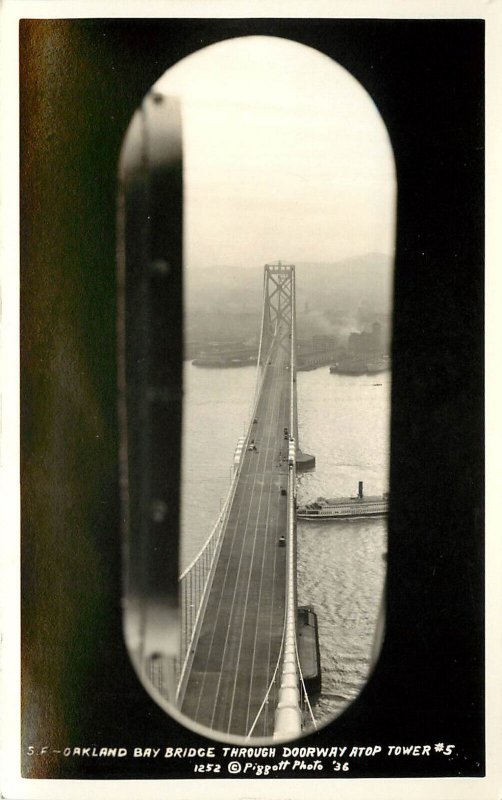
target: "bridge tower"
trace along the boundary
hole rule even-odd
[[[290,336],[295,325],[295,266],[291,264],[284,264],[280,260],[276,263],[266,264],[264,268],[264,298],[258,362],[260,367],[267,363],[271,343],[277,335],[279,343],[289,354],[290,348]]]

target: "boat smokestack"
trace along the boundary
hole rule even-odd
[[[358,488],[358,495],[359,499],[362,499],[363,497],[363,482],[361,481],[359,481]]]

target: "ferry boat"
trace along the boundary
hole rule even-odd
[[[338,519],[357,518],[371,516],[382,516],[388,514],[388,493],[378,496],[363,496],[363,482],[359,481],[357,497],[343,497],[331,499],[327,499],[320,497],[315,501],[297,508],[297,518],[302,519],[312,520],[329,519]]]

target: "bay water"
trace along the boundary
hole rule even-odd
[[[360,692],[369,674],[385,576],[386,518],[298,522],[298,599],[300,605],[312,605],[318,616],[322,672],[322,694],[312,709],[316,721],[321,724],[337,716]],[[328,366],[297,374],[299,437],[301,450],[316,456],[316,470],[298,476],[298,504],[320,497],[355,496],[359,480],[363,481],[365,494],[379,495],[388,490],[390,372],[374,375],[331,375]],[[184,369],[183,453],[182,457],[181,566],[182,571],[197,554],[212,530],[229,488],[235,448],[239,437],[244,435],[250,420],[256,381],[256,367],[224,368],[202,368],[185,361]]]

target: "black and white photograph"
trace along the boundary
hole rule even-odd
[[[140,194],[146,167],[156,179],[159,159],[169,160],[169,141],[183,143],[184,353],[178,635],[169,640],[168,605],[159,607],[158,586],[167,590],[165,563],[157,580],[150,559],[167,540],[173,512],[170,491],[157,491],[143,528],[140,508],[129,517],[125,622],[128,649],[142,679],[190,720],[222,736],[295,738],[342,709],[359,692],[376,657],[383,621],[389,439],[392,251],[395,232],[395,170],[388,135],[371,99],[347,72],[316,51],[282,39],[258,36],[230,40],[202,50],[174,67],[155,85],[131,124],[122,150],[124,226],[123,278],[126,337],[134,354],[124,369],[125,446],[137,478],[123,479],[131,498],[145,477],[141,452],[144,430],[138,423],[145,388],[138,386],[139,316],[162,329],[164,319],[128,274],[138,266],[138,221],[148,221],[150,237],[156,238],[170,201]],[[172,282],[163,242],[153,255],[156,306],[161,281]],[[151,455],[161,480],[167,465],[155,438]],[[300,446],[299,431],[313,449],[322,448],[318,461]],[[159,403],[161,364],[152,366],[157,388],[151,402]],[[286,254],[286,259],[265,263],[268,253]],[[319,560],[339,570],[319,573]],[[300,261],[293,265],[291,242]],[[323,607],[319,636],[318,603]],[[325,665],[322,692],[321,651]],[[144,256],[151,271],[152,255]]]
[[[494,317],[484,300],[496,242],[485,225],[494,218],[492,166],[494,73],[490,57],[500,14],[476,3],[413,15],[330,4],[299,14],[215,3],[212,17],[190,3],[161,4],[150,13],[90,12],[11,2],[4,16],[8,53],[17,57],[13,114],[18,120],[19,186],[9,198],[3,190],[3,229],[13,275],[2,269],[2,469],[6,550],[3,677],[5,702],[3,796],[13,800],[97,796],[186,798],[221,792],[228,797],[300,798],[308,790],[350,798],[431,794],[439,800],[498,797],[501,692],[494,691],[501,647],[495,645],[501,596],[492,583],[500,555],[485,519],[486,465],[492,464],[484,392],[492,387],[484,362]],[[16,128],[2,111],[4,130]],[[1,83],[9,88],[4,58]]]

